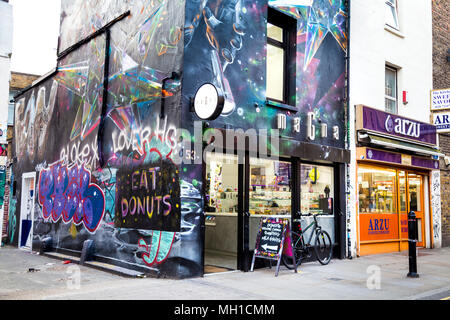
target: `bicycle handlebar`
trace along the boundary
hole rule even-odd
[[[306,214],[300,213],[299,214],[300,217],[315,216],[320,216],[331,215],[329,214],[324,213],[318,214],[320,213],[316,214],[310,213]]]

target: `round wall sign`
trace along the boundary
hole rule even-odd
[[[224,108],[224,104],[225,100],[223,94],[213,85],[208,83],[201,86],[197,92],[194,99],[194,110],[196,114],[200,119],[205,120],[213,120],[220,116]]]

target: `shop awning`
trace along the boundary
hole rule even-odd
[[[412,152],[423,155],[430,156],[444,157],[445,155],[439,152],[440,150],[430,147],[423,145],[421,145],[384,137],[374,134],[370,133],[358,132],[358,141],[366,143],[370,143],[376,145],[382,146],[387,148],[399,150],[404,150]]]

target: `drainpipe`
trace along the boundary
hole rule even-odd
[[[97,138],[98,152],[100,168],[102,168],[106,163],[104,158],[103,147],[103,140],[105,124],[105,120],[107,111],[108,87],[109,83],[109,75],[110,55],[111,47],[110,49],[111,34],[110,30],[106,28],[105,33],[105,55],[104,70],[103,85],[102,104],[101,115],[99,129]]]
[[[351,150],[350,142],[351,142],[350,136],[351,132],[350,113],[351,109],[350,104],[350,50],[351,36],[350,34],[351,30],[350,25],[351,27],[351,0],[347,0],[348,15],[347,24],[348,35],[347,54],[346,58],[347,68],[347,106],[346,110],[347,116],[347,149]],[[351,227],[349,224],[349,217],[351,203],[349,203],[350,206],[347,206],[347,214],[346,218],[347,226],[347,255],[348,259],[352,259],[351,240]],[[346,190],[347,198],[350,194],[350,190]],[[349,173],[348,177],[351,178]]]

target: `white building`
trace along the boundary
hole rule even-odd
[[[7,143],[8,110],[9,102],[9,91],[10,69],[11,53],[12,55],[13,19],[12,6],[6,1],[0,1],[0,83],[0,145],[2,145],[2,150],[6,147]],[[0,241],[2,237],[3,215],[3,203],[6,168],[7,157],[0,155],[0,233]]]
[[[13,22],[12,7],[8,2],[3,0],[4,1],[0,1],[0,31],[1,29],[0,38],[0,131],[0,143],[6,143],[7,123],[8,118],[9,90],[10,68],[10,64],[12,52]]]
[[[352,256],[404,250],[408,249],[407,212],[415,210],[419,223],[419,238],[418,247],[440,247],[440,207],[439,174],[436,157],[439,153],[436,149],[437,139],[433,139],[433,127],[427,128],[430,121],[430,91],[433,85],[432,60],[432,0],[350,0],[350,73],[349,77],[350,133],[350,143],[352,158],[349,175],[350,194],[349,203]]]

